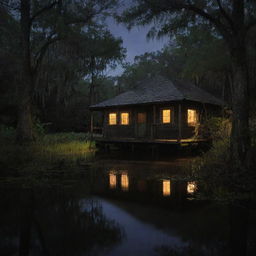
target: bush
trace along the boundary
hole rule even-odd
[[[33,124],[34,126],[33,128],[36,136],[38,137],[39,135],[39,137],[45,135],[45,129],[43,124],[37,119],[36,119]]]
[[[216,117],[214,117],[207,120],[206,120],[202,128],[202,133],[207,137],[211,136],[210,137],[213,141],[217,141],[229,138],[231,133],[231,123],[229,119],[222,118]]]
[[[16,130],[12,127],[7,126],[3,125],[0,125],[0,137],[3,138],[10,138],[15,136],[15,134]]]
[[[245,168],[242,170],[235,165],[230,156],[230,139],[231,125],[229,121],[217,118],[210,119],[207,124],[212,133],[213,143],[211,149],[195,160],[192,166],[192,174],[194,179],[198,181],[201,187],[201,197],[205,198],[230,202],[240,200],[246,201],[255,199],[256,192],[255,190],[256,178],[255,165],[252,164],[251,168]],[[254,157],[253,161],[255,161]]]

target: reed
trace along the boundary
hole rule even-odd
[[[89,135],[82,133],[60,133],[56,134],[49,134],[39,137],[35,142],[28,145],[16,145],[12,134],[5,135],[0,136],[0,141],[1,145],[0,150],[0,166],[7,168],[23,170],[27,168],[36,168],[40,169],[49,168],[61,168],[64,166],[73,166],[81,163],[90,161],[93,157],[95,152],[95,143],[89,141]]]

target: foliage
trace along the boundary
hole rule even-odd
[[[39,119],[37,119],[33,122],[34,126],[34,130],[36,135],[39,136],[43,136],[45,133],[45,128],[43,124],[41,123]]]
[[[125,54],[121,39],[113,36],[104,24],[105,18],[112,13],[116,4],[116,0],[88,0],[84,1],[76,0],[74,1],[29,1],[31,6],[30,50],[31,60],[31,71],[33,75],[32,102],[33,107],[32,112],[33,120],[37,122],[33,125],[34,130],[41,132],[43,127],[38,127],[38,122],[51,124],[50,128],[63,131],[86,131],[89,122],[88,113],[90,77],[92,70],[92,58],[96,59],[93,71],[97,76],[95,90],[95,100],[101,100],[101,95],[105,95],[105,85],[110,83],[103,72],[108,68],[115,68],[116,64],[121,62]],[[0,1],[0,12],[1,16],[0,29],[0,81],[0,90],[3,96],[0,101],[0,122],[9,125],[16,125],[18,113],[17,105],[23,97],[18,87],[22,85],[21,77],[22,67],[22,57],[20,44],[21,32],[20,16],[21,12],[20,5],[22,1],[7,1]],[[75,111],[79,112],[77,116],[70,114]]]
[[[8,139],[14,136],[15,132],[15,129],[13,127],[9,127],[4,125],[0,125],[0,133],[1,137],[5,138],[9,138]]]
[[[113,36],[106,27],[95,25],[85,31],[77,33],[73,37],[60,42],[56,45],[50,47],[42,64],[43,68],[40,74],[39,80],[35,94],[41,106],[44,106],[48,99],[52,97],[54,98],[56,103],[66,104],[74,99],[72,97],[80,86],[84,85],[83,93],[87,93],[87,98],[89,98],[89,84],[84,78],[90,78],[92,72],[96,73],[98,78],[97,83],[102,82],[97,86],[100,87],[105,80],[100,77],[102,77],[105,69],[110,66],[115,67],[115,65],[123,59],[125,53],[122,47],[122,40]],[[92,71],[92,58],[94,59],[95,63]],[[98,87],[97,90],[101,91]]]
[[[231,123],[229,119],[222,118],[218,117],[212,117],[204,121],[204,123],[201,129],[202,129],[202,133],[206,133],[208,138],[209,136],[214,142],[219,141],[228,141],[230,137],[231,131]]]
[[[0,43],[1,47],[0,56],[16,59],[13,63],[14,68],[7,67],[4,72],[0,72],[0,79],[3,78],[7,85],[7,79],[14,77],[11,81],[12,89],[5,94],[9,96],[17,95],[15,108],[18,102],[20,112],[17,110],[16,120],[12,123],[17,123],[17,139],[21,141],[26,139],[31,141],[34,136],[32,131],[35,112],[34,110],[35,106],[45,106],[45,102],[54,95],[57,103],[58,102],[67,100],[72,93],[74,86],[91,73],[92,65],[90,60],[95,58],[94,72],[102,73],[108,67],[114,68],[116,62],[120,61],[124,56],[125,52],[122,46],[122,40],[113,36],[103,23],[104,19],[112,12],[116,4],[116,0],[89,0],[83,1],[79,0],[69,1],[27,1],[23,0],[17,1],[8,0],[0,2],[0,7],[3,20],[0,24],[0,32],[1,30]],[[18,70],[18,72],[11,72],[14,70]],[[3,105],[8,104],[4,101]]]
[[[0,138],[1,144],[6,146],[0,148],[0,165],[2,166],[2,170],[7,172],[13,170],[19,172],[28,171],[36,171],[40,170],[45,171],[56,167],[60,172],[64,167],[76,166],[80,163],[88,161],[93,156],[95,149],[94,143],[89,142],[89,135],[82,133],[64,133],[44,135],[38,138],[37,142],[27,145],[15,145],[14,140],[14,130],[10,133],[2,130]]]
[[[172,47],[166,47],[161,51],[146,53],[135,57],[133,64],[126,64],[124,67],[124,71],[122,75],[118,78],[118,82],[122,89],[133,88],[137,82],[142,80],[150,76],[153,76],[158,74],[173,78],[179,77],[180,70],[178,70],[180,67],[175,57],[172,53]]]
[[[249,70],[248,51],[251,31],[256,28],[256,7],[254,1],[247,1],[243,0],[230,3],[227,1],[215,1],[211,0],[193,1],[186,0],[172,1],[158,0],[160,1],[148,0],[136,0],[135,3],[123,12],[119,20],[131,26],[148,24],[153,25],[153,35],[158,34],[157,36],[183,33],[186,34],[187,28],[193,25],[203,25],[207,24],[212,31],[219,37],[223,39],[227,47],[232,66],[231,98],[232,108],[232,128],[230,154],[233,163],[242,175],[244,167],[248,169],[248,159],[251,149],[251,139],[249,127],[249,97],[248,90],[250,90],[249,77]]]
[[[256,175],[254,169],[255,163],[255,159],[250,159],[250,168],[244,168],[243,172],[239,171],[237,167],[230,157],[230,140],[231,124],[229,120],[217,118],[212,118],[206,122],[207,126],[211,133],[213,141],[213,144],[210,150],[194,161],[192,167],[192,175],[194,179],[198,181],[201,191],[199,198],[204,199],[211,199],[227,203],[240,201],[247,205],[252,202],[255,202],[256,196],[256,192],[254,184],[256,184]],[[256,148],[253,148],[251,154],[254,154]]]
[[[212,93],[218,97],[230,102],[231,75],[231,70],[230,57],[229,57],[223,40],[214,33],[207,25],[195,26],[192,25],[186,29],[186,33],[182,33],[171,39],[170,45],[165,46],[161,51],[146,53],[140,56],[136,56],[133,64],[128,64],[124,66],[124,72],[118,80],[120,86],[123,90],[134,87],[138,81],[157,74],[168,77],[172,80],[177,79],[192,81],[198,86]]]

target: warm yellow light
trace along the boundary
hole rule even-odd
[[[112,189],[116,188],[117,182],[116,174],[112,173],[109,173],[109,185],[111,189]]]
[[[129,125],[129,113],[125,112],[124,112],[122,113],[121,114],[121,124],[124,125]]]
[[[192,194],[195,193],[196,189],[197,189],[196,182],[188,182],[187,185],[187,192],[188,194]]]
[[[116,125],[117,123],[117,117],[116,113],[109,113],[109,125]]]
[[[170,180],[163,180],[162,183],[162,188],[163,196],[170,196],[171,192],[171,184]]]
[[[121,176],[121,187],[123,191],[127,191],[129,188],[129,178],[127,174],[126,173],[122,173]]]
[[[192,109],[188,109],[187,112],[187,121],[188,125],[192,125],[190,126],[196,125],[197,121],[197,114],[196,110]]]
[[[165,123],[170,123],[171,121],[171,110],[169,109],[163,109],[162,112],[162,122]]]

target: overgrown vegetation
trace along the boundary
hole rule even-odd
[[[193,177],[200,185],[201,193],[199,198],[210,199],[229,203],[232,202],[242,201],[247,204],[255,200],[256,191],[254,185],[256,182],[255,168],[254,167],[256,163],[252,156],[255,155],[255,145],[252,149],[250,162],[251,164],[251,169],[244,168],[243,172],[238,172],[236,167],[230,156],[230,142],[231,124],[229,120],[220,118],[211,118],[206,124],[207,128],[210,132],[213,140],[213,144],[210,150],[195,160],[192,167]]]
[[[19,145],[15,144],[15,130],[11,128],[1,127],[0,132],[0,142],[2,146],[0,149],[0,156],[1,176],[9,175],[13,173],[16,174],[24,172],[53,170],[56,169],[60,171],[67,168],[80,166],[89,161],[93,157],[95,150],[95,144],[89,141],[89,135],[82,133],[67,133],[49,134],[40,136],[36,142],[25,145]]]

